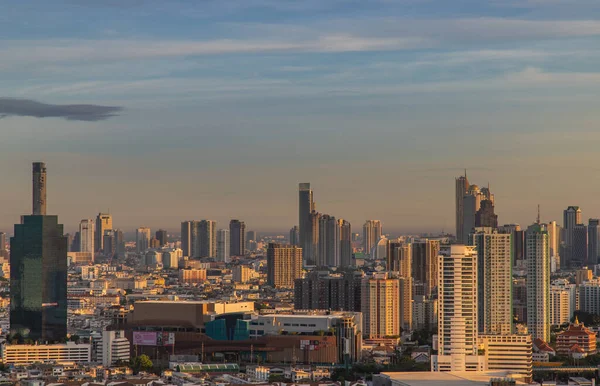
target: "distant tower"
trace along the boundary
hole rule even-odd
[[[565,239],[564,241],[565,247],[564,255],[563,257],[565,267],[570,267],[573,256],[574,236],[575,226],[582,223],[581,214],[581,209],[577,206],[569,206],[564,212],[564,219],[563,223]]]
[[[112,230],[113,226],[112,215],[104,213],[99,213],[96,218],[95,237],[95,244],[94,242],[95,249],[94,253],[98,251],[102,252],[104,248],[103,243],[104,232],[107,230]]]
[[[550,342],[550,267],[549,244],[548,232],[539,224],[529,226],[526,232],[527,280],[527,325],[529,334],[531,334],[533,339],[539,338],[546,342]]]
[[[41,162],[34,162],[33,165],[33,215],[46,215],[46,168],[45,163]]]
[[[299,183],[299,243],[303,253],[303,259],[305,265],[315,259],[311,256],[313,243],[312,237],[313,231],[311,224],[311,214],[315,209],[315,205],[313,199],[313,192],[311,189],[310,183]]]
[[[372,250],[377,244],[382,235],[382,226],[380,220],[367,220],[363,226],[363,253],[370,256]]]
[[[19,333],[26,339],[53,342],[65,340],[67,333],[67,238],[63,232],[63,225],[58,223],[58,217],[46,215],[46,171],[44,163],[33,163],[33,188],[34,196],[33,215],[23,216],[21,223],[14,226],[14,235],[10,242],[10,262],[11,266],[10,279],[10,323],[11,333]]]
[[[400,297],[399,280],[395,278],[391,278],[387,273],[376,273],[362,279],[361,288],[361,311],[363,314],[363,334],[371,338],[382,338],[388,336],[399,335],[401,330],[400,321]]]
[[[300,246],[299,234],[299,230],[298,226],[295,226],[291,228],[289,234],[289,241],[290,245],[299,246]]]
[[[347,268],[353,266],[352,259],[352,238],[351,223],[343,219],[339,219],[338,223],[340,238],[340,261],[341,267]]]
[[[599,254],[600,246],[599,242],[600,228],[600,219],[592,219],[590,218],[588,222],[588,263],[591,265],[595,265],[599,263]]]
[[[438,281],[438,263],[440,248],[440,242],[437,240],[422,239],[413,243],[412,260],[413,258],[412,269],[412,276],[414,280],[421,284],[424,284],[425,292],[425,296],[430,296],[434,295],[434,290],[437,286]]]
[[[466,194],[470,185],[467,178],[466,169],[465,171],[465,175],[455,179],[455,199],[456,209],[456,238],[460,243],[464,238],[463,234],[464,222],[464,197]]]
[[[230,240],[231,235],[230,230],[224,229],[220,229],[217,233],[217,260],[222,262],[229,263],[231,260],[231,256],[232,256],[230,248],[231,243]]]
[[[95,251],[94,246],[94,240],[95,236],[94,229],[94,221],[91,219],[82,219],[79,226],[80,241],[79,252],[88,252],[94,254]]]
[[[230,248],[229,246],[231,256],[245,256],[245,248],[246,244],[245,239],[246,235],[245,226],[245,222],[235,219],[230,221],[229,227],[230,243]]]
[[[166,230],[160,229],[155,233],[155,237],[158,241],[161,247],[166,245],[168,241],[168,235]]]
[[[141,227],[136,230],[136,249],[137,253],[142,253],[146,252],[149,248],[150,244],[151,232],[150,228],[145,227]]]

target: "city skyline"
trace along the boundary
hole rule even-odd
[[[600,138],[596,125],[599,73],[597,69],[600,5],[588,0],[567,1],[463,0],[452,6],[443,1],[296,2],[264,0],[196,3],[180,0],[167,3],[141,1],[128,5],[92,1],[78,6],[69,1],[47,2],[32,0],[7,4],[0,20],[1,73],[0,118],[0,174],[10,183],[0,193],[0,200],[13,204],[0,212],[0,229],[7,232],[29,205],[25,202],[27,165],[42,158],[52,169],[50,213],[60,214],[68,232],[74,230],[79,220],[110,210],[120,228],[132,230],[142,226],[175,230],[180,222],[190,218],[212,218],[224,227],[231,218],[241,218],[253,229],[282,232],[297,224],[295,188],[300,181],[311,181],[321,211],[345,218],[356,226],[371,218],[380,219],[388,231],[449,231],[455,227],[450,198],[453,180],[466,167],[471,178],[494,189],[500,222],[532,223],[539,203],[545,220],[560,220],[564,206],[579,204],[586,217],[598,217],[600,206],[595,200],[600,183],[586,176],[596,172],[594,145]],[[577,196],[559,177],[569,172],[578,183]],[[279,180],[265,193],[263,182],[274,176]]]

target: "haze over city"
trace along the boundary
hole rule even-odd
[[[566,205],[580,205],[584,218],[599,216],[596,151],[600,133],[598,128],[600,5],[595,1],[349,1],[206,1],[201,8],[189,1],[74,2],[29,1],[4,3],[0,19],[0,131],[1,202],[0,229],[10,232],[22,213],[29,213],[29,171],[32,161],[44,160],[53,176],[48,185],[50,214],[59,214],[67,230],[74,230],[81,219],[110,210],[120,228],[131,231],[141,225],[178,231],[181,220],[207,217],[224,226],[232,218],[243,218],[252,230],[285,232],[297,222],[297,183],[310,180],[319,211],[336,214],[359,226],[367,219],[381,219],[385,232],[452,231],[454,226],[453,180],[467,168],[470,180],[492,184],[500,223],[532,223],[540,203],[543,220],[559,220]]]

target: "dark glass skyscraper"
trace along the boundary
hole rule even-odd
[[[303,260],[305,264],[312,261],[314,257],[311,256],[313,248],[313,229],[311,221],[311,214],[315,209],[313,198],[313,191],[311,190],[310,183],[299,183],[299,244],[303,252]]]
[[[231,220],[229,225],[230,237],[230,256],[245,256],[245,246],[246,244],[245,239],[246,235],[245,228],[245,223],[236,219]]]
[[[46,341],[59,341],[65,339],[67,334],[67,238],[63,233],[63,225],[58,223],[58,217],[49,215],[34,215],[22,216],[22,223],[14,225],[14,236],[10,240],[11,250],[10,258],[11,270],[10,293],[11,301],[10,316],[11,332],[20,334],[27,339]],[[39,206],[34,201],[34,211],[39,211]],[[34,177],[36,171],[34,163]]]

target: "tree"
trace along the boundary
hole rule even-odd
[[[130,361],[130,366],[135,374],[139,373],[141,371],[148,371],[152,369],[153,368],[153,364],[149,357],[147,355],[143,354],[142,355],[135,357],[133,357]]]

